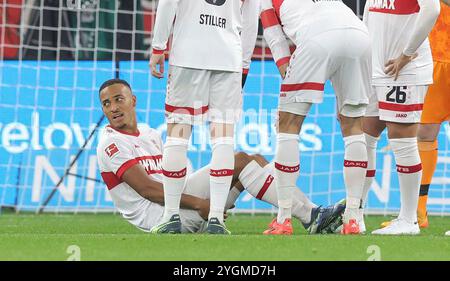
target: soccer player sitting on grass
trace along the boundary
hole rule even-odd
[[[163,143],[159,134],[154,130],[147,127],[138,127],[135,110],[137,101],[131,90],[130,86],[125,80],[113,79],[104,82],[100,88],[99,92],[102,109],[109,122],[102,134],[97,149],[97,154],[101,175],[109,191],[115,206],[126,220],[142,230],[149,231],[157,224],[164,212],[164,192],[162,182],[162,171],[161,167]],[[276,206],[278,201],[276,191],[273,185],[273,167],[260,155],[251,155],[241,152],[235,155],[235,164],[233,178],[225,210],[232,208],[243,189],[258,199]],[[180,204],[181,209],[178,218],[168,225],[167,233],[192,233],[205,231],[209,212],[209,166],[206,166],[188,176]],[[330,207],[323,208],[312,203],[297,187],[293,194],[293,216],[297,218],[310,233],[332,233],[343,223],[341,217],[346,205],[342,201]]]

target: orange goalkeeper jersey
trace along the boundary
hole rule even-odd
[[[434,61],[446,62],[450,62],[450,7],[445,4],[441,2],[441,11],[436,23],[431,33],[430,34],[429,38],[431,45],[432,53]]]

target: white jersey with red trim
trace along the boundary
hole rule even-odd
[[[364,20],[368,27],[373,46],[372,57],[372,84],[375,86],[381,86],[388,85],[392,86],[415,85],[427,85],[433,83],[433,64],[431,50],[428,38],[417,48],[416,52],[418,56],[404,67],[400,72],[398,79],[395,82],[392,77],[385,74],[385,64],[390,60],[399,57],[407,48],[415,29],[416,22],[421,8],[417,0],[368,0],[365,7]]]
[[[281,41],[285,41],[284,33],[298,48],[307,39],[313,36],[329,30],[345,28],[352,28],[366,31],[366,29],[357,16],[340,0],[261,0],[261,20],[264,27],[264,36],[270,47],[273,54],[274,58],[278,65],[286,63],[290,54],[287,44]]]
[[[240,33],[242,29],[242,16],[247,17],[241,14],[242,0],[159,0],[154,30],[154,36],[152,44],[154,54],[165,50],[171,32],[173,27],[173,37],[170,55],[169,64],[181,67],[209,70],[215,70],[241,72],[243,63],[243,53]]]
[[[143,230],[149,231],[151,226],[155,224],[160,216],[163,212],[163,207],[144,198],[135,191],[135,190],[121,179],[126,170],[137,164],[143,165],[147,173],[155,181],[162,182],[162,171],[161,167],[162,161],[163,142],[158,132],[146,126],[139,126],[139,134],[129,134],[118,131],[108,126],[102,132],[97,149],[97,155],[100,172],[103,179],[109,191],[115,206],[125,219],[134,225]]]

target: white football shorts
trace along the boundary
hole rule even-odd
[[[242,74],[239,72],[234,72],[186,68],[170,65],[169,70],[167,88],[165,109],[167,123],[189,124],[194,125],[201,124],[205,121],[220,123],[233,124],[239,120],[242,109],[242,97],[241,88]]]
[[[369,99],[369,103],[366,114],[367,117],[372,117],[379,116],[380,120],[399,123],[419,123],[421,116],[425,97],[428,87],[427,85],[408,85],[404,86],[372,86],[372,93]]]
[[[292,57],[284,80],[281,86],[279,105],[279,111],[283,111],[306,116],[312,103],[321,103],[323,99],[323,94],[325,82],[330,79],[336,94],[338,110],[340,114],[350,117],[357,117],[364,116],[370,91],[371,67],[371,47],[369,35],[365,31],[357,29],[334,29],[313,36],[306,40],[303,45],[298,46]]]

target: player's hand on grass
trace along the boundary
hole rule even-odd
[[[390,76],[394,76],[394,81],[396,81],[402,68],[417,57],[417,53],[416,53],[411,56],[408,56],[403,54],[398,57],[399,58],[389,60],[385,65],[385,74],[386,74]]]
[[[279,72],[283,79],[285,78],[287,70],[289,66],[289,62],[286,63],[279,66],[278,67]]]
[[[152,76],[156,77],[156,78],[160,79],[164,77],[164,70],[165,54],[152,54],[150,59],[150,63],[149,63],[151,71]]]

